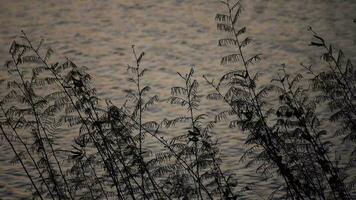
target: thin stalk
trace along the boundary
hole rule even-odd
[[[27,145],[22,139],[21,137],[16,130],[16,126],[15,128],[10,122],[10,120],[7,115],[2,105],[0,103],[0,107],[8,123],[8,124],[13,131],[20,142],[24,147],[27,153],[35,167],[37,172],[38,172],[40,177],[42,181],[45,185],[50,195],[53,200],[55,199],[48,184],[43,176],[43,175],[29,149]]]
[[[166,140],[161,137],[157,136],[157,134],[156,133],[149,130],[144,127],[141,128],[150,135],[166,148],[170,151],[177,160],[182,167],[190,173],[195,180],[196,181],[198,180],[197,177],[196,173],[191,169],[189,165],[185,160],[181,158],[181,156],[176,153],[174,149],[170,146]],[[209,199],[213,199],[213,198],[206,187],[200,182],[199,183],[201,187],[205,192],[208,195]],[[138,125],[138,122],[129,115],[123,111],[123,114],[127,117],[136,125]],[[121,122],[124,126],[123,122],[120,121],[120,124]]]
[[[44,200],[42,196],[33,179],[26,167],[22,159],[18,153],[17,152],[14,146],[9,138],[5,132],[2,126],[3,125],[0,125],[0,129],[6,140],[10,146],[12,150],[15,154],[16,157],[19,161],[27,176],[30,179],[31,183],[35,189],[37,194],[38,194],[41,200]]]
[[[349,195],[343,182],[340,178],[339,171],[333,164],[327,154],[322,152],[326,152],[325,148],[323,147],[321,143],[317,138],[313,137],[312,133],[316,134],[317,132],[312,125],[313,124],[309,124],[303,123],[304,132],[310,136],[310,141],[313,147],[315,152],[320,156],[321,161],[318,162],[321,166],[325,165],[324,162],[328,164],[325,166],[331,170],[330,172],[329,172],[331,176],[335,177],[338,183],[336,188],[332,182],[331,184],[330,178],[326,175],[328,172],[324,170],[323,171],[328,182],[334,193],[334,190],[339,193],[339,194],[342,198],[346,197],[351,199],[351,196]],[[297,101],[293,101],[295,99],[296,99],[295,95],[290,89],[292,86],[288,79],[287,78],[287,83],[289,88],[289,92],[292,96],[291,103],[294,103],[296,107],[292,106],[294,105],[289,105],[293,108],[298,110],[302,110],[302,116],[297,116],[298,120],[301,122],[307,122],[307,121],[304,116],[304,111],[302,107]],[[282,83],[284,90],[287,91],[283,83]],[[311,130],[310,132],[308,127],[310,126]],[[336,195],[334,195],[335,197],[336,199]]]
[[[135,50],[134,45],[132,45],[132,49],[134,57],[135,57],[136,66],[135,70],[136,76],[137,85],[136,83],[137,88],[138,98],[138,103],[137,103],[139,115],[139,137],[139,154],[138,156],[140,160],[141,166],[140,165],[141,177],[141,183],[143,191],[145,191],[145,183],[144,171],[146,171],[148,178],[152,184],[154,188],[155,192],[155,194],[159,200],[160,196],[159,189],[158,190],[157,184],[154,179],[151,175],[145,161],[144,160],[142,149],[144,133],[143,132],[142,127],[143,121],[142,123],[143,113],[143,107],[142,109],[143,104],[142,95],[141,80],[140,75],[142,71],[140,71],[140,60],[142,59],[143,53],[141,54],[139,59],[138,57]],[[168,199],[169,198],[170,198],[163,190],[162,191]],[[135,141],[130,137],[129,139],[135,144]]]
[[[159,192],[158,186],[154,179],[150,173],[148,168],[145,162],[144,163],[142,159],[140,159],[141,164],[144,168],[144,169],[148,175],[148,177],[154,187],[155,191],[155,193],[158,199],[160,199],[159,195],[160,196],[161,196]],[[127,138],[134,144],[134,147],[136,147],[136,143],[133,139],[132,137]],[[171,198],[164,192],[163,187],[161,190],[165,196],[169,199]],[[120,123],[125,127],[130,126],[127,124],[123,124],[121,121]],[[140,156],[136,154],[135,154],[135,156]],[[135,153],[136,153],[136,151],[132,151]],[[127,143],[128,145],[130,144],[128,143]],[[118,143],[119,145],[119,142]]]
[[[16,60],[12,54],[12,58],[16,68],[16,70],[21,80],[23,88],[23,91],[20,86],[18,86],[21,91],[25,97],[27,97],[28,102],[30,105],[33,113],[35,117],[36,124],[37,124],[36,128],[37,130],[37,134],[39,138],[40,144],[43,150],[43,153],[42,153],[45,157],[46,162],[50,175],[51,178],[54,184],[58,195],[60,196],[63,194],[62,193],[58,185],[56,178],[55,178],[53,170],[49,160],[47,152],[43,142],[42,139],[40,128],[41,127],[40,124],[38,116],[34,106],[35,105],[32,99],[32,94],[28,90],[25,82],[23,76],[18,67],[18,65],[20,61],[16,61]],[[48,137],[45,138],[48,140]]]
[[[89,183],[86,175],[85,174],[85,170],[82,163],[80,162],[79,164],[81,169],[82,170],[80,170],[85,180],[86,184],[86,186],[87,186],[90,193],[91,198],[94,199],[95,199],[95,197],[93,193],[93,190],[90,183]]]
[[[303,189],[299,189],[301,185],[299,181],[294,176],[290,171],[286,165],[281,162],[278,155],[279,151],[277,147],[273,143],[270,129],[265,121],[265,117],[261,111],[261,107],[257,99],[257,96],[254,88],[249,87],[249,91],[251,99],[254,107],[257,112],[259,118],[261,119],[266,132],[266,138],[262,138],[264,143],[267,143],[262,145],[267,151],[269,156],[272,161],[276,163],[282,175],[286,177],[290,182],[295,192],[299,199],[303,199],[302,195],[299,193]],[[246,73],[245,78],[248,84],[251,84],[253,81],[250,75],[244,55],[242,51],[242,46],[240,43],[233,21],[232,9],[227,1],[226,5],[228,9],[229,13],[229,18],[234,35],[238,47],[238,51],[241,58]]]
[[[140,67],[137,55],[136,54],[134,46],[132,46],[132,50],[135,58],[136,64],[137,85],[138,97],[139,97],[138,104],[137,102],[139,109],[138,108],[139,116],[139,153],[140,157],[139,158],[143,160],[142,151],[143,134],[142,131],[142,96],[140,84]],[[144,178],[144,172],[141,168],[140,170],[141,176],[141,186],[144,192],[145,189]]]
[[[64,85],[63,80],[61,77],[59,77],[57,73],[53,71],[53,70],[48,64],[40,55],[38,51],[33,47],[32,43],[28,38],[25,32],[22,31],[23,34],[25,39],[30,46],[33,51],[34,51],[41,61],[51,72],[55,77],[57,81],[63,89],[63,90],[70,100],[71,104],[75,107],[75,109],[85,126],[88,131],[89,135],[93,141],[96,141],[95,136],[91,134],[91,132],[89,127],[84,118],[81,114],[74,101],[72,97],[69,93],[66,86]],[[95,145],[100,155],[100,156],[104,163],[114,183],[117,193],[118,199],[123,199],[118,183],[116,179],[116,175],[111,173],[112,171],[111,172],[112,167],[110,167],[110,162],[107,162],[101,149],[101,148],[97,142],[94,142]],[[78,96],[76,96],[79,100]]]
[[[27,96],[31,107],[33,111],[34,116],[36,120],[37,126],[41,127],[45,136],[45,137],[48,141],[49,146],[51,150],[51,152],[55,160],[59,170],[62,178],[64,181],[69,194],[70,198],[73,199],[70,189],[62,171],[59,161],[56,155],[47,133],[47,132],[40,119],[36,110],[34,102],[32,98],[32,94],[31,93],[27,87],[25,82],[23,76],[19,70],[17,63],[16,66],[16,70],[18,73],[21,79],[24,89],[27,92],[23,94],[26,96]],[[40,135],[40,130],[38,127],[38,129]]]
[[[194,121],[195,122],[194,118],[193,109],[191,102],[191,94],[192,90],[189,88],[193,86],[190,83],[190,78],[191,78],[190,74],[188,78],[187,76],[186,85],[187,94],[188,102],[188,109],[190,114],[191,122],[191,127],[194,132],[195,125]],[[201,181],[199,169],[198,154],[198,146],[197,141],[194,141],[195,153],[194,151],[195,156],[196,168],[197,182],[202,182]],[[197,187],[198,193],[198,198],[200,198],[202,200],[202,196],[201,191],[200,184],[198,183],[198,189]]]
[[[97,175],[96,171],[92,164],[90,162],[89,164],[90,168],[91,168],[94,175],[95,179],[97,179],[99,183],[99,185],[104,195],[106,200],[108,200],[108,197],[105,191],[101,181]]]

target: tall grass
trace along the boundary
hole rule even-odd
[[[203,96],[193,67],[187,73],[178,73],[182,84],[171,88],[171,96],[161,101],[157,95],[153,95],[144,75],[149,72],[144,65],[145,54],[132,46],[133,64],[128,64],[129,84],[126,101],[119,105],[100,99],[91,83],[91,75],[86,72],[86,68],[78,66],[70,60],[58,61],[51,57],[53,49],[43,47],[43,39],[37,45],[23,32],[21,38],[13,42],[9,50],[10,60],[4,64],[9,76],[6,82],[8,91],[0,101],[1,115],[0,127],[1,135],[14,153],[13,161],[20,164],[29,180],[33,199],[221,199],[230,200],[250,197],[243,191],[256,189],[238,183],[239,177],[223,169],[218,140],[211,132],[220,133],[215,125],[223,120],[229,120],[229,132],[241,131],[247,135],[245,152],[240,159],[248,167],[255,167],[261,176],[265,174],[280,176],[284,186],[272,192],[268,199],[353,199],[355,179],[346,179],[346,174],[355,167],[354,150],[350,155],[349,165],[341,168],[330,154],[334,138],[342,137],[345,142],[355,142],[355,71],[350,59],[346,59],[342,50],[337,50],[322,37],[310,28],[313,38],[310,45],[321,50],[321,63],[326,66],[322,72],[315,71],[311,66],[301,65],[309,75],[305,77],[301,74],[291,75],[284,64],[268,85],[260,85],[258,79],[261,74],[251,72],[250,67],[261,63],[260,53],[248,55],[244,50],[253,41],[247,36],[247,28],[241,25],[239,18],[243,9],[240,1],[225,0],[221,2],[225,9],[216,15],[217,27],[224,37],[218,41],[218,45],[230,49],[231,53],[221,59],[221,64],[232,68],[229,72],[221,75],[216,82],[203,77],[215,92],[205,96],[211,100],[218,100],[229,108],[210,117],[199,110]],[[171,119],[164,118],[161,122],[145,120],[146,112],[158,103],[168,103],[182,108],[187,114]],[[59,135],[79,132],[70,144],[61,146]],[[182,129],[179,134],[168,140],[160,134],[162,129]],[[328,105],[329,121],[323,122],[316,111]],[[326,139],[325,135],[331,135],[324,125],[330,121],[338,127],[335,135]],[[163,149],[157,152],[147,148],[147,137],[154,140]]]

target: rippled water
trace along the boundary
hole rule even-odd
[[[68,0],[58,1],[40,1],[2,0],[0,4],[0,61],[4,62],[8,57],[7,52],[12,40],[20,34],[20,30],[25,30],[33,39],[45,38],[48,45],[55,49],[56,55],[69,57],[78,64],[87,66],[94,79],[94,84],[98,89],[102,98],[108,98],[120,105],[124,96],[123,89],[127,88],[127,80],[126,65],[132,63],[131,45],[135,44],[137,49],[145,51],[146,55],[143,65],[151,70],[145,78],[152,87],[154,92],[160,94],[161,98],[169,97],[169,87],[180,83],[176,72],[186,72],[192,64],[196,67],[197,77],[201,83],[203,94],[209,90],[200,76],[204,74],[211,78],[217,78],[225,69],[219,65],[220,58],[226,51],[217,47],[217,40],[222,36],[216,29],[214,20],[215,14],[222,8],[218,0],[132,0],[72,1]],[[300,62],[316,63],[318,53],[308,46],[311,36],[306,27],[310,26],[330,40],[344,49],[347,56],[356,55],[356,25],[351,22],[356,16],[356,1],[352,0],[245,0],[245,9],[240,21],[247,26],[249,35],[254,39],[254,43],[248,48],[248,52],[263,53],[263,61],[252,69],[265,72],[261,82],[269,80],[282,62],[286,63],[290,71],[301,71]],[[263,181],[252,169],[244,169],[236,163],[244,148],[243,143],[244,136],[237,130],[230,130],[221,125],[216,131],[220,140],[226,169],[235,170],[242,184],[250,183],[256,185],[254,193],[263,196],[269,193],[267,188],[277,187],[278,180]],[[9,163],[12,155],[7,145],[1,143],[0,150],[0,199],[13,199],[26,198],[25,178],[20,168]],[[165,117],[173,117],[182,111],[162,102],[158,107],[152,109],[147,118],[158,119]],[[212,115],[221,109],[221,105],[204,100],[201,111]],[[65,141],[70,142],[73,135],[65,135]],[[4,76],[4,72],[0,72],[0,78]],[[2,95],[6,91],[0,91]]]

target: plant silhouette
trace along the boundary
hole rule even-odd
[[[227,48],[231,53],[221,58],[220,64],[230,69],[215,81],[203,76],[203,80],[214,92],[208,94],[199,87],[200,79],[195,74],[196,66],[184,73],[177,73],[182,85],[172,86],[170,97],[160,97],[154,93],[144,74],[151,72],[145,66],[145,59],[151,59],[132,44],[133,63],[127,66],[129,86],[125,89],[126,99],[121,105],[115,105],[109,100],[101,100],[86,67],[76,65],[71,59],[57,60],[52,57],[53,49],[44,47],[44,40],[33,42],[23,31],[21,37],[13,42],[9,50],[9,59],[4,66],[8,73],[8,79],[0,84],[6,84],[8,90],[0,101],[0,135],[14,154],[13,163],[18,163],[28,178],[32,199],[182,199],[222,199],[226,200],[253,199],[254,186],[240,184],[239,171],[231,172],[224,168],[224,161],[217,136],[221,131],[217,125],[224,121],[228,122],[228,131],[232,133],[241,132],[246,134],[246,148],[239,162],[243,162],[246,168],[254,168],[262,177],[278,177],[282,183],[267,199],[354,199],[356,178],[350,175],[355,166],[355,142],[356,120],[355,90],[356,74],[351,59],[347,59],[342,50],[337,49],[311,28],[309,28],[313,38],[310,45],[320,51],[322,71],[302,63],[301,67],[307,75],[289,73],[284,63],[268,84],[261,85],[258,80],[261,74],[250,69],[263,63],[260,53],[248,54],[246,49],[253,42],[239,18],[243,10],[240,0],[222,0],[223,10],[214,17],[223,38],[218,40],[218,46]],[[162,116],[161,122],[147,120],[151,108],[165,103],[178,108],[184,113],[172,119]],[[337,158],[332,157],[332,148],[348,143],[352,145],[347,166],[339,166]],[[200,109],[204,97],[222,103],[220,108],[228,108],[212,116],[207,115]],[[75,132],[75,136],[69,144],[61,145],[61,136]],[[148,147],[148,139],[161,149],[156,151]],[[335,132],[328,130],[324,123],[332,123],[336,128]],[[328,114],[328,119],[320,117],[319,109]],[[164,132],[176,132],[172,137],[164,136]],[[342,144],[333,143],[337,138],[342,138]]]

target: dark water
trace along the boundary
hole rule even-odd
[[[20,35],[20,30],[24,30],[34,39],[44,38],[59,56],[72,58],[77,64],[88,66],[101,97],[111,99],[114,103],[121,104],[125,96],[122,90],[128,88],[127,81],[126,65],[132,63],[131,45],[135,44],[136,48],[147,52],[143,65],[151,70],[145,78],[152,87],[154,92],[165,98],[169,96],[169,88],[180,83],[176,72],[186,72],[192,64],[196,67],[197,77],[201,83],[203,94],[209,90],[201,77],[204,74],[211,78],[216,78],[224,71],[228,70],[219,65],[220,57],[228,51],[217,47],[217,40],[223,36],[216,30],[214,19],[216,12],[221,11],[223,7],[215,0],[140,0],[64,1],[40,1],[2,0],[0,4],[0,61],[4,62],[8,57],[7,52],[12,40]],[[307,46],[312,36],[306,29],[310,26],[330,40],[344,49],[346,56],[356,55],[356,25],[352,22],[356,15],[356,0],[245,0],[245,10],[241,17],[241,22],[247,26],[248,34],[255,40],[246,52],[262,53],[263,61],[252,68],[264,72],[261,82],[265,82],[271,79],[281,63],[285,63],[292,72],[302,71],[299,62],[316,63],[318,52]],[[222,125],[216,131],[220,142],[226,169],[236,171],[241,184],[254,184],[256,189],[253,193],[262,196],[268,194],[271,188],[279,187],[277,178],[265,181],[251,169],[241,169],[243,165],[236,162],[245,148],[243,144],[244,136],[237,130],[231,130]],[[0,144],[0,199],[16,199],[28,197],[25,186],[26,181],[20,168],[9,163],[12,153],[6,144]],[[162,102],[148,114],[147,118],[161,120],[162,116],[171,117],[184,112]],[[212,115],[222,109],[222,105],[203,100],[201,111]],[[65,135],[62,139],[64,143],[69,143],[74,135]],[[5,78],[5,73],[0,71],[0,78]],[[5,94],[5,88],[1,88],[0,94]]]

